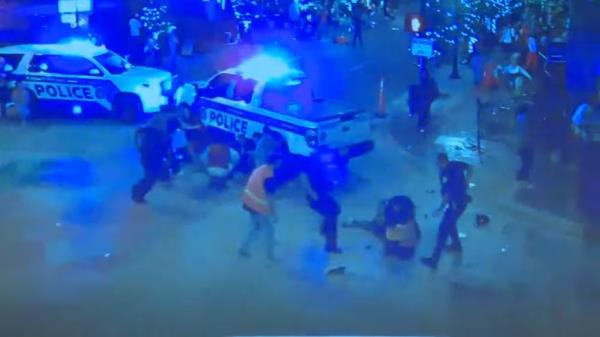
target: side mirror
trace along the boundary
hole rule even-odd
[[[89,70],[89,75],[96,76],[100,76],[101,74],[100,70],[97,69],[97,68],[93,68]]]
[[[13,66],[9,64],[5,64],[4,69],[2,69],[6,72],[10,72],[14,71],[14,67]]]

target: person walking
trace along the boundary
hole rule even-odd
[[[363,34],[362,36],[363,26],[362,9],[358,3],[353,6],[351,15],[353,35],[352,42],[353,47],[356,47],[357,43],[359,44],[361,48],[364,47],[363,42]]]
[[[146,194],[152,189],[155,184],[161,177],[171,145],[169,137],[166,131],[165,121],[161,117],[155,116],[148,125],[142,127],[136,131],[135,142],[140,155],[141,164],[143,169],[143,178],[132,187],[131,196],[133,201],[137,203],[144,203]]]
[[[266,240],[267,256],[271,261],[275,261],[274,247],[275,249],[275,232],[274,225],[277,221],[276,211],[272,197],[275,190],[273,182],[274,172],[281,162],[281,157],[274,155],[269,157],[266,163],[256,168],[252,173],[248,181],[242,197],[243,205],[243,209],[248,212],[250,219],[250,228],[239,249],[238,254],[243,257],[250,257],[250,248],[261,232],[264,233]]]
[[[338,254],[342,252],[337,243],[337,236],[338,218],[341,212],[341,208],[338,202],[333,197],[330,192],[329,184],[325,180],[325,175],[317,157],[312,157],[310,162],[306,165],[307,169],[301,176],[302,181],[306,187],[307,193],[306,197],[310,207],[316,212],[322,216],[322,223],[320,229],[320,233],[324,236],[325,240],[324,250],[329,253],[334,253]]]
[[[420,81],[419,85],[414,87],[412,91],[413,97],[409,97],[409,104],[413,104],[411,109],[417,116],[417,126],[420,132],[424,132],[430,121],[431,110],[431,106],[433,103],[440,95],[439,89],[436,81],[424,67],[420,71]]]
[[[440,153],[437,160],[440,172],[439,175],[441,185],[442,201],[441,205],[433,214],[438,215],[444,210],[444,214],[439,226],[437,239],[432,256],[423,258],[421,260],[423,264],[433,269],[437,268],[441,253],[444,248],[457,252],[462,252],[462,246],[458,235],[457,224],[460,217],[464,212],[471,198],[468,194],[469,182],[472,175],[472,167],[464,162],[458,161],[449,161],[447,153]],[[450,236],[452,242],[450,246],[446,248],[446,242]]]
[[[308,201],[311,208],[322,216],[322,223],[320,228],[320,232],[325,239],[324,250],[329,253],[333,253],[338,254],[342,252],[337,243],[337,229],[338,217],[341,212],[341,208],[335,199],[328,193],[320,191],[322,192],[307,196]]]

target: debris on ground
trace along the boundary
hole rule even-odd
[[[477,214],[476,215],[476,220],[475,227],[483,227],[489,224],[490,220],[489,216],[479,213]]]

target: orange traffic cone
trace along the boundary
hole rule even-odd
[[[378,105],[377,116],[382,118],[386,116],[387,112],[386,111],[386,105],[385,101],[384,88],[385,82],[383,76],[380,80],[380,83],[378,93]]]

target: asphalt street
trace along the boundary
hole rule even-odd
[[[415,261],[401,262],[384,259],[378,240],[359,230],[339,229],[340,245],[345,253],[331,257],[321,252],[322,240],[318,233],[319,218],[308,209],[294,182],[276,194],[281,219],[276,227],[278,264],[268,263],[257,250],[251,260],[240,259],[235,253],[249,221],[241,206],[240,196],[245,180],[237,177],[224,192],[209,190],[205,175],[190,166],[171,183],[159,185],[148,197],[148,205],[139,206],[130,202],[130,187],[142,173],[133,143],[133,128],[108,121],[34,121],[26,125],[0,124],[0,336],[149,336],[330,335],[527,336],[594,336],[600,327],[595,314],[600,306],[600,248],[573,206],[567,204],[573,193],[567,180],[562,189],[552,190],[537,180],[531,189],[514,181],[517,158],[507,133],[505,138],[484,139],[481,158],[474,149],[476,131],[475,96],[468,69],[461,67],[462,80],[448,80],[449,67],[443,66],[433,72],[448,97],[433,104],[433,128],[421,134],[406,110],[406,88],[416,78],[415,59],[408,55],[408,39],[397,23],[377,19],[376,27],[366,33],[364,50],[334,45],[327,41],[301,42],[280,35],[280,48],[287,50],[319,85],[324,95],[376,112],[378,83],[384,75],[388,117],[373,120],[374,151],[351,162],[352,180],[335,194],[342,206],[342,220],[371,218],[380,199],[404,193],[414,198],[424,238],[419,247],[417,257],[431,253],[439,219],[430,214],[440,201],[434,155],[441,149],[476,166],[472,189],[473,201],[459,223],[465,251],[461,256],[446,254],[435,273]],[[179,60],[179,73],[188,80],[199,80],[257,50],[253,47],[228,46],[220,51]],[[481,213],[490,216],[489,226],[475,227],[475,217]],[[339,266],[348,268],[344,275],[327,276],[328,269]],[[534,171],[547,176],[552,168],[544,167]],[[556,199],[563,209],[556,212]]]

